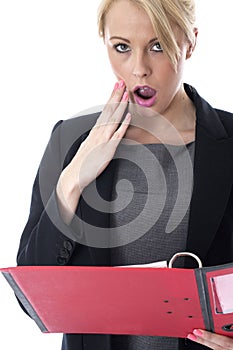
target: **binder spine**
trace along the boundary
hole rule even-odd
[[[17,297],[22,304],[25,309],[28,313],[30,317],[34,320],[42,332],[46,333],[49,331],[48,330],[43,323],[33,307],[20,288],[10,273],[2,272],[3,275],[7,281],[13,289]]]
[[[208,295],[208,287],[206,281],[206,279],[204,278],[202,269],[195,269],[195,273],[200,302],[205,328],[208,331],[212,331],[214,330],[214,326],[212,316],[210,303]]]

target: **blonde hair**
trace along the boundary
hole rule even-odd
[[[129,0],[141,8],[145,10],[150,19],[157,37],[158,37],[161,46],[174,66],[176,68],[180,54],[180,50],[176,41],[176,39],[171,27],[172,23],[178,26],[186,36],[187,40],[194,45],[195,41],[194,27],[195,21],[195,4],[194,0]],[[98,28],[100,37],[104,37],[105,21],[106,16],[112,4],[119,0],[102,0],[98,12]]]

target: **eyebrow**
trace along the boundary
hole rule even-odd
[[[130,40],[127,39],[119,36],[112,36],[109,40],[115,39],[122,40],[128,43],[130,43]],[[149,44],[159,39],[156,37],[152,39],[147,43]]]

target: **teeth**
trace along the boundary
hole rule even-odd
[[[137,91],[141,96],[149,98],[155,95],[156,91],[153,89],[149,87],[142,87],[137,90]]]
[[[139,89],[141,91],[139,92],[144,92],[149,90],[149,88],[148,87],[144,87]]]

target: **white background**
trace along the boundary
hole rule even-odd
[[[0,135],[1,165],[0,179],[1,191],[1,228],[0,267],[16,266],[16,255],[20,237],[28,215],[32,185],[39,162],[53,126],[60,119],[66,119],[85,109],[105,103],[109,97],[115,80],[109,65],[102,40],[98,38],[96,23],[96,12],[100,0],[81,1],[77,0],[6,0],[0,0],[0,101],[1,131]],[[232,66],[233,59],[232,38],[232,0],[197,0],[199,36],[197,49],[192,59],[188,62],[184,80],[195,86],[201,95],[217,108],[233,111],[232,88],[233,71]],[[0,348],[6,350],[15,348],[15,341],[18,349],[31,350],[43,349],[48,350],[60,349],[61,335],[46,335],[41,333],[33,321],[25,315],[18,305],[10,288],[4,278],[0,275]]]

